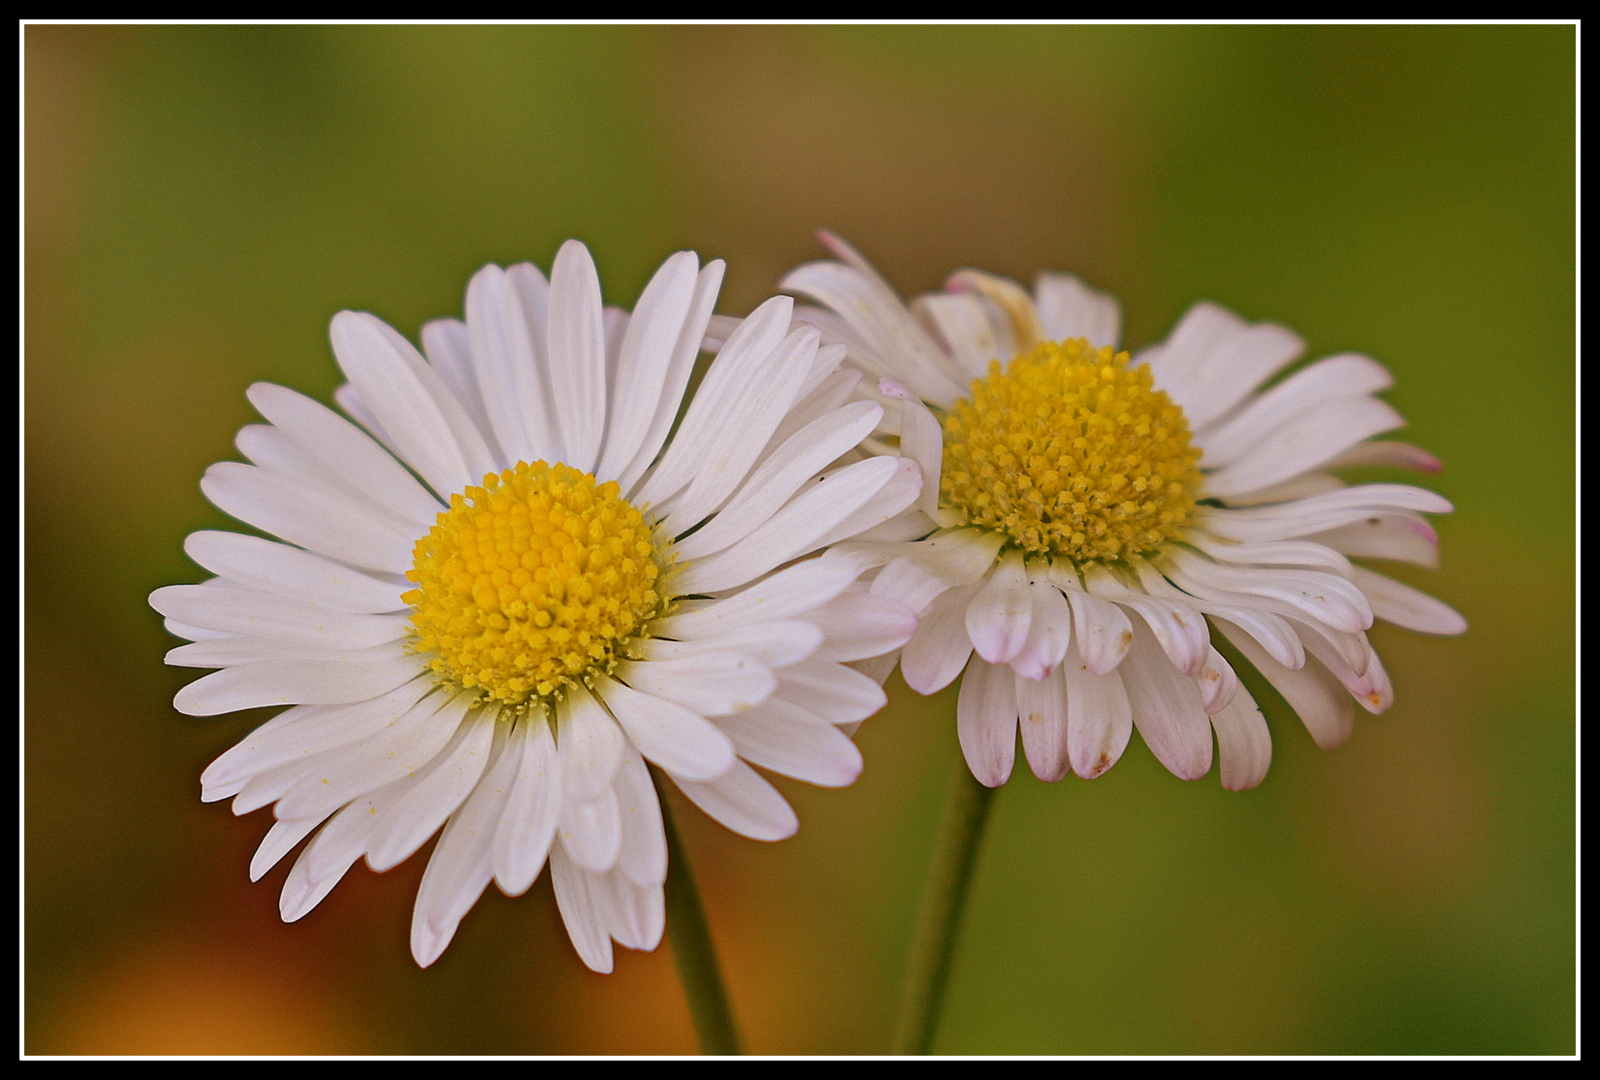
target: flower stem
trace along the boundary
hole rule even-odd
[[[946,809],[911,952],[893,1044],[894,1054],[928,1054],[939,1020],[959,927],[994,791],[978,782],[963,759]]]
[[[700,896],[680,837],[675,827],[661,776],[652,769],[661,809],[668,852],[668,873],[665,885],[666,928],[681,981],[685,991],[702,1052],[707,1055],[743,1055],[742,1043],[732,1013]]]

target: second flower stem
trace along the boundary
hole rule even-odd
[[[895,1054],[927,1054],[932,1045],[950,972],[958,932],[986,822],[996,789],[985,787],[976,780],[962,759],[941,827],[908,966],[892,1048]]]

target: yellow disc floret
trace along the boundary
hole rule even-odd
[[[967,522],[1003,533],[1008,546],[1032,554],[1060,556],[1076,564],[1092,561],[1108,562],[1161,548],[1189,521],[1200,485],[1199,457],[1182,410],[1162,391],[1154,389],[1148,368],[1128,368],[1128,355],[1073,339],[1043,344],[1015,358],[1006,370],[993,360],[987,376],[974,381],[970,397],[957,402],[945,416],[940,503],[965,514]]]
[[[610,671],[621,657],[624,645],[666,608],[662,577],[670,565],[670,550],[656,542],[651,527],[639,510],[621,498],[616,482],[601,483],[566,464],[520,463],[451,498],[451,506],[414,548],[414,568],[406,575],[417,586],[401,598],[413,608],[411,644],[443,682],[475,691],[483,702],[519,707],[555,701],[567,687]]]

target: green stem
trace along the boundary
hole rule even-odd
[[[956,939],[994,790],[977,782],[964,760],[959,763],[958,775],[946,809],[910,957],[893,1044],[894,1054],[928,1054],[936,1031],[952,961]]]
[[[702,1052],[707,1055],[743,1055],[742,1044],[732,1013],[700,896],[683,845],[675,827],[660,775],[652,769],[661,808],[668,852],[668,873],[665,885],[666,928],[681,981],[685,991]]]

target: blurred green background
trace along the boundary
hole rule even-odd
[[[969,264],[1030,280],[1039,269],[1071,270],[1122,297],[1130,345],[1154,341],[1202,297],[1297,329],[1317,354],[1360,349],[1390,365],[1409,439],[1445,460],[1442,570],[1396,572],[1455,605],[1473,624],[1460,640],[1376,630],[1399,701],[1326,754],[1296,724],[1275,723],[1275,761],[1263,786],[1242,795],[1168,776],[1138,741],[1104,779],[1043,785],[1020,769],[996,803],[936,1049],[955,1054],[1572,1054],[1575,1050],[1575,29],[1571,27],[85,27],[25,28],[25,410],[24,1051],[28,1053],[692,1053],[696,1047],[669,953],[620,953],[615,975],[589,974],[567,944],[546,878],[522,899],[486,894],[439,963],[420,972],[406,950],[420,857],[381,877],[359,867],[301,924],[281,925],[275,905],[287,862],[254,886],[245,872],[269,811],[241,820],[198,801],[198,772],[265,715],[186,719],[169,700],[195,673],[161,665],[170,641],[144,600],[152,588],[201,576],[180,552],[185,533],[230,523],[200,497],[196,481],[252,417],[243,389],[265,378],[326,398],[338,380],[324,332],[336,309],[370,309],[411,336],[427,318],[460,313],[467,276],[485,261],[549,260],[567,236],[591,245],[610,301],[631,305],[654,267],[680,247],[729,260],[721,311],[747,312],[829,227],[852,239],[907,294]],[[860,732],[867,772],[843,792],[778,781],[801,810],[800,836],[773,846],[737,838],[689,809],[681,814],[750,1050],[770,1054],[880,1053],[887,1047],[900,975],[940,808],[958,759],[951,696],[920,700],[894,680],[889,709]]]

